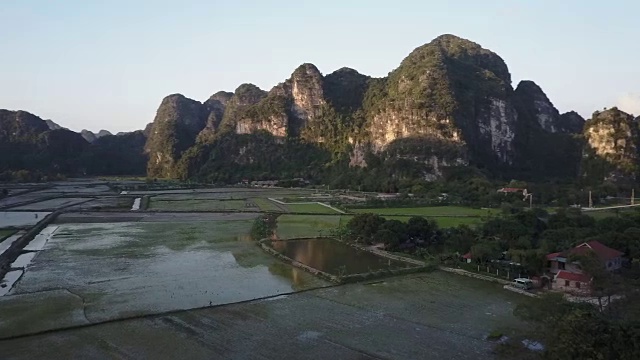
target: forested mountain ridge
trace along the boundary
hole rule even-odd
[[[26,111],[13,111],[0,109],[0,180],[18,180],[30,181],[39,180],[40,176],[63,175],[71,175],[144,174],[147,160],[142,150],[147,138],[140,131],[116,136],[103,133],[91,143],[80,134],[62,127],[50,120],[46,121]],[[19,176],[14,176],[19,172]]]
[[[525,79],[513,87],[508,67],[500,56],[476,43],[451,35],[443,35],[413,50],[387,77],[373,78],[349,68],[342,68],[324,76],[314,64],[306,63],[296,68],[288,78],[267,92],[252,84],[241,84],[234,92],[218,91],[202,102],[175,93],[164,98],[153,121],[143,131],[114,135],[84,131],[82,136],[25,112],[4,111],[0,117],[0,149],[5,151],[0,158],[0,170],[38,169],[71,174],[110,174],[147,173],[148,177],[190,179],[212,182],[236,182],[242,179],[267,179],[302,177],[340,187],[360,187],[373,190],[397,190],[399,183],[409,184],[441,178],[446,171],[461,167],[476,168],[489,177],[530,180],[564,179],[590,183],[606,181],[637,182],[639,165],[638,120],[616,109],[598,112],[587,122],[574,111],[561,114],[537,83]]]
[[[243,84],[233,93],[218,92],[204,103],[185,98],[179,99],[193,109],[190,113],[173,111],[171,105],[161,104],[153,126],[160,129],[149,136],[150,174],[158,177],[193,178],[210,181],[235,181],[241,178],[319,177],[325,181],[342,176],[351,182],[373,177],[389,182],[404,179],[432,180],[442,176],[443,170],[453,166],[474,166],[495,175],[523,178],[577,178],[581,168],[584,139],[581,132],[585,121],[575,111],[561,114],[538,85],[532,81],[521,81],[514,90],[508,68],[501,57],[473,42],[451,35],[443,35],[415,49],[385,78],[372,78],[345,67],[325,76],[313,64],[305,63],[294,70],[290,77],[267,92],[251,84]],[[152,144],[192,143],[191,148],[165,153]],[[176,131],[163,131],[168,115]],[[159,173],[155,169],[161,157],[168,165]],[[186,131],[188,124],[197,124],[199,128]],[[271,149],[269,154],[262,153],[263,149]],[[336,186],[347,185],[337,181]]]

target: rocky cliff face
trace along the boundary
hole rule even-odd
[[[614,107],[602,112],[596,111],[586,123],[584,129],[585,147],[583,159],[583,176],[599,182],[603,179],[618,181],[632,181],[638,178],[640,167],[640,119],[635,119],[630,115]]]
[[[561,115],[540,87],[532,81],[525,80],[520,82],[514,92],[514,102],[518,117],[514,140],[516,155],[516,159],[512,167],[516,175],[521,176],[525,174],[538,179],[575,177],[578,172],[578,166],[581,154],[581,143],[578,137],[581,131],[579,115],[572,113]]]
[[[535,120],[543,131],[552,133],[559,132],[561,128],[559,124],[561,121],[559,112],[551,102],[539,86],[535,82],[526,80],[519,83],[515,91],[515,95],[522,105],[520,111],[521,114]]]
[[[193,101],[191,110],[169,116],[170,121],[159,115],[155,122],[175,124],[194,123],[193,130],[182,132],[190,134],[197,130],[198,145],[190,149],[186,174],[201,173],[200,169],[213,169],[221,158],[215,149],[223,144],[230,158],[259,158],[258,154],[250,154],[253,147],[246,144],[236,150],[229,144],[240,144],[249,140],[227,142],[229,136],[271,136],[276,144],[282,144],[282,151],[294,148],[287,143],[304,143],[316,148],[323,154],[332,154],[329,166],[361,167],[363,171],[374,171],[376,167],[392,167],[398,164],[411,169],[410,174],[399,170],[391,177],[419,177],[430,179],[440,176],[445,167],[471,165],[497,173],[527,176],[536,173],[560,177],[568,177],[577,175],[580,153],[580,141],[576,135],[581,132],[583,120],[574,111],[561,115],[539,86],[531,81],[522,81],[514,91],[507,65],[498,55],[473,42],[450,35],[443,35],[411,52],[396,69],[383,78],[371,78],[352,69],[342,68],[324,77],[314,65],[306,63],[298,67],[290,77],[267,92],[251,84],[242,84],[233,94],[221,92],[215,94],[203,104]],[[162,150],[164,145],[155,147],[155,153],[150,151],[150,169],[174,167],[184,148],[167,141],[167,151]],[[170,132],[187,125],[157,125]],[[181,144],[192,144],[196,141],[183,140]],[[147,148],[156,141],[151,136]]]
[[[153,177],[170,178],[177,176],[175,166],[184,151],[195,144],[196,138],[205,126],[208,114],[206,108],[202,103],[187,98],[180,94],[175,94],[166,97],[159,107],[146,143],[145,149],[149,156],[148,175]]]
[[[224,115],[227,104],[230,101],[234,94],[229,92],[219,91],[211,96],[208,100],[203,103],[206,108],[208,113],[206,124],[204,128],[198,135],[197,140],[198,143],[208,143],[213,141],[216,131],[219,127]]]
[[[253,84],[241,84],[235,91],[233,96],[226,102],[223,118],[220,124],[220,131],[224,132],[235,131],[238,123],[243,118],[245,110],[261,101],[268,94]]]
[[[260,98],[258,102],[249,102],[246,107],[237,112],[235,133],[240,134],[250,134],[259,131],[265,131],[277,137],[296,136],[306,127],[307,123],[313,120],[319,113],[322,106],[326,104],[323,92],[323,76],[313,64],[303,64],[294,71],[290,78],[274,87],[266,96]]]
[[[472,42],[449,35],[444,35],[427,44],[416,49],[387,77],[369,89],[366,107],[371,143],[379,152],[395,140],[409,137],[422,136],[438,139],[467,148],[472,161],[483,166],[493,166],[512,163],[514,130],[517,115],[513,106],[509,72],[503,60],[496,54]]]
[[[48,118],[45,122],[51,131],[52,130],[56,130],[63,129],[63,127],[62,127],[53,121],[49,119]]]
[[[561,132],[573,134],[578,134],[582,133],[585,123],[585,119],[574,111],[564,113],[560,115],[560,122],[558,125]]]

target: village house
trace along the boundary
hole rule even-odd
[[[620,269],[622,265],[622,258],[624,253],[606,246],[597,241],[589,241],[581,244],[567,251],[552,253],[546,256],[548,263],[548,271],[553,277],[551,284],[552,289],[570,293],[583,294],[587,294],[590,290],[591,276],[583,272],[578,262],[574,262],[569,259],[571,256],[582,255],[586,255],[593,252],[607,271],[614,271]]]

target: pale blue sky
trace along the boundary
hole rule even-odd
[[[587,117],[595,110],[619,104],[640,115],[640,2],[633,0],[590,1],[512,0],[409,1],[345,0],[304,1],[132,0],[0,0],[0,108],[24,109],[73,129],[128,131],[142,128],[152,120],[162,97],[176,92],[201,101],[218,90],[232,91],[242,82],[251,82],[267,90],[287,78],[298,65],[304,62],[314,63],[325,75],[345,65],[372,76],[383,76],[395,68],[410,51],[444,33],[451,33],[474,41],[496,52],[507,62],[516,87],[518,80],[532,79],[540,85],[561,112],[573,109]]]

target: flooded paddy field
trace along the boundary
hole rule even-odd
[[[74,181],[49,184],[45,188],[1,199],[17,206],[51,206],[64,212],[36,236],[10,264],[4,280],[12,285],[0,289],[0,357],[10,359],[124,358],[159,358],[376,359],[463,359],[492,358],[493,343],[484,339],[496,328],[506,334],[522,325],[512,314],[513,306],[524,298],[494,284],[441,272],[396,276],[372,282],[335,286],[264,252],[249,236],[252,224],[264,211],[287,213],[293,210],[268,199],[309,198],[311,190],[227,188],[116,192],[100,181]],[[280,238],[325,236],[354,215],[305,215],[283,214],[278,217],[276,235]],[[324,269],[342,272],[340,262],[346,263],[344,271],[355,272],[376,267],[379,258],[361,266],[350,262],[339,249],[323,250],[320,242],[285,250],[298,259],[306,260]],[[20,227],[24,228],[8,238],[16,240],[49,212],[0,211],[0,227]],[[152,211],[130,211],[134,200],[149,194]],[[90,199],[68,207],[68,199]],[[221,202],[231,206],[220,209]]]
[[[393,270],[411,268],[417,265],[400,261],[392,260],[372,253],[367,251],[355,248],[335,240],[326,238],[319,238],[317,239],[304,239],[283,241],[281,240],[275,240],[270,243],[272,248],[281,254],[291,259],[310,267],[335,276],[369,273],[384,269],[385,270]]]
[[[180,310],[243,301],[328,285],[329,284],[303,271],[282,263],[265,253],[248,238],[249,231],[256,214],[239,214],[245,217],[219,215],[215,221],[209,216],[201,216],[200,220],[172,219],[166,216],[141,218],[136,222],[94,223],[61,223],[49,226],[57,228],[40,252],[29,252],[30,259],[19,259],[27,269],[8,295],[0,299],[0,337],[45,330],[58,327],[47,316],[67,318],[80,311],[85,315],[82,322],[95,323],[126,317]],[[53,309],[50,314],[32,313],[30,297],[34,297],[56,309],[72,299],[81,299],[79,307],[73,307],[66,316]]]
[[[37,211],[50,210],[54,210],[79,204],[88,202],[94,200],[91,198],[55,198],[57,199],[52,199],[21,206],[13,207],[12,206],[11,210],[28,210]]]
[[[159,200],[152,198],[149,206],[149,210],[180,211],[223,211],[227,210],[248,211],[259,211],[260,209],[255,203],[248,199],[244,200],[218,200],[208,199],[186,200]]]
[[[498,286],[446,273],[437,272],[392,278],[379,282],[318,289],[270,299],[121,321],[10,340],[0,340],[3,357],[8,359],[71,358],[178,358],[200,359],[221,358],[308,359],[493,359],[492,343],[484,339],[494,329],[506,331],[524,326],[511,314],[519,295],[503,291]]]
[[[0,228],[15,227],[25,227],[34,225],[44,218],[47,215],[51,212],[20,212],[0,211]]]

